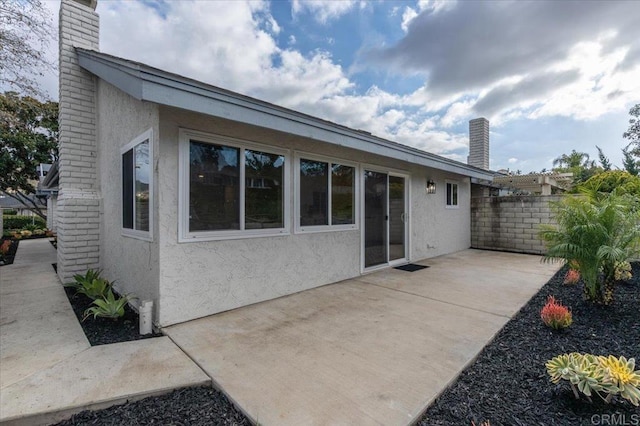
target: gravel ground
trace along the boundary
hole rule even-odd
[[[580,285],[569,286],[562,284],[565,270],[560,270],[498,334],[492,343],[485,347],[478,357],[461,375],[428,409],[418,422],[420,426],[445,425],[470,425],[472,421],[477,425],[489,420],[491,426],[510,425],[584,425],[603,424],[604,415],[618,415],[619,424],[640,424],[640,410],[621,398],[608,405],[597,399],[592,403],[582,400],[576,400],[567,384],[554,385],[549,380],[544,364],[548,359],[565,352],[588,352],[596,354],[634,357],[640,361],[640,263],[633,264],[634,279],[630,282],[617,284],[615,302],[611,307],[596,306],[582,301]],[[248,420],[220,393],[208,386],[179,390],[165,396],[152,397],[99,411],[80,413],[59,425],[249,425]],[[548,295],[552,295],[572,309],[574,323],[565,331],[555,332],[543,325],[540,319],[540,310],[545,303]]]

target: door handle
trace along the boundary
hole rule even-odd
[[[400,217],[402,222],[405,223],[406,215],[407,214],[403,212]]]

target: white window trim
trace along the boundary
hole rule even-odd
[[[294,232],[297,234],[327,232],[354,230],[359,230],[359,206],[360,202],[359,193],[359,167],[358,163],[331,157],[324,156],[300,151],[296,151],[294,154],[294,199],[295,228]],[[354,168],[354,224],[329,225],[300,226],[300,159],[323,162],[347,166]],[[329,169],[327,205],[329,220],[331,219],[332,200],[331,199],[331,174]]]
[[[445,200],[445,208],[448,209],[459,209],[460,203],[460,186],[458,181],[450,180],[445,180],[445,188],[444,192]],[[449,184],[456,185],[457,189],[456,191],[457,193],[457,204],[453,205],[454,204],[451,205],[447,204],[447,184]]]
[[[290,235],[290,186],[289,182],[290,168],[290,150],[238,139],[187,129],[179,129],[179,164],[178,169],[179,183],[178,206],[178,242],[182,243],[202,241],[210,241],[266,237]],[[267,152],[266,153],[284,156],[283,185],[283,228],[226,230],[189,232],[189,192],[190,142],[192,138],[202,142],[232,147],[240,149],[240,159],[244,159],[244,149]],[[244,216],[245,172],[244,167],[240,167],[240,200],[239,213],[241,220],[241,226],[244,226]]]
[[[154,195],[155,190],[154,161],[154,153],[153,130],[150,128],[138,136],[120,149],[120,185],[122,185],[123,176],[122,175],[122,158],[123,154],[133,149],[139,144],[147,140],[149,141],[149,159],[150,163],[149,184],[149,231],[144,231],[126,228],[123,225],[122,211],[124,200],[121,199],[120,208],[120,213],[121,235],[127,237],[148,241],[153,241],[153,233],[155,220]],[[135,217],[135,201],[134,203],[134,219]],[[135,173],[133,181],[135,186]]]

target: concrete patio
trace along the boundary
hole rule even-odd
[[[0,268],[0,423],[4,425],[27,425],[48,424],[68,417],[81,410],[100,408],[169,391],[176,388],[210,383],[210,379],[167,337],[98,346],[90,346],[65,294],[52,266],[56,261],[56,252],[47,239],[21,241],[14,264]]]
[[[164,332],[185,351],[250,418],[262,425],[406,425],[415,420],[435,397],[469,364],[500,329],[548,280],[557,271],[558,265],[541,264],[539,256],[472,250],[418,262],[431,267],[413,273],[389,269],[289,296],[166,328]]]
[[[0,268],[0,424],[48,424],[84,409],[96,409],[186,386],[210,383],[211,379],[253,420],[262,425],[406,425],[416,419],[428,405],[466,367],[499,330],[556,271],[557,265],[541,264],[538,256],[471,250],[418,262],[431,267],[414,273],[388,269],[327,286],[163,329],[169,337],[90,347],[50,263],[55,263],[55,252],[47,240],[22,241],[14,264]]]

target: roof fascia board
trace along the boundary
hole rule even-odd
[[[103,60],[102,58],[94,56],[87,56],[80,54],[78,56],[78,62],[81,67],[111,84],[117,87],[121,90],[139,100],[143,100],[142,96],[143,90],[143,82],[138,75],[133,74],[123,66],[114,66],[113,62]],[[82,51],[78,50],[79,54]]]
[[[169,73],[133,63],[85,49],[78,49],[79,65],[137,99],[224,118],[230,120],[272,129],[295,135],[371,153],[474,178],[492,180],[493,173],[457,162],[404,145],[386,140],[333,123],[227,91]]]

